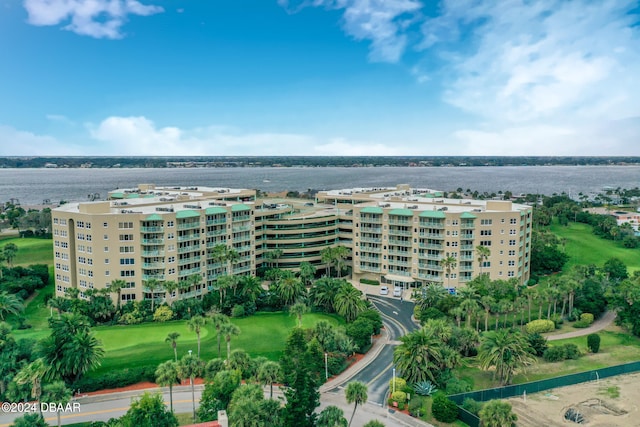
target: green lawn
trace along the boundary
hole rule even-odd
[[[570,258],[565,267],[565,270],[575,265],[583,265],[594,264],[601,267],[607,260],[614,257],[619,259],[627,266],[630,273],[640,269],[640,248],[632,249],[623,248],[619,242],[615,242],[597,237],[592,232],[592,227],[586,224],[578,223],[570,223],[569,226],[562,226],[555,223],[549,228],[552,232],[561,238],[566,239],[565,249]]]
[[[127,326],[103,326],[94,328],[97,337],[103,342],[106,352],[101,368],[91,374],[96,376],[114,369],[139,366],[155,366],[162,362],[173,358],[173,351],[170,345],[164,342],[165,337],[171,332],[181,333],[177,348],[179,357],[188,353],[188,349],[197,352],[197,342],[195,334],[189,330],[185,321],[174,321],[165,323],[151,323]],[[276,361],[282,353],[287,336],[296,324],[296,319],[288,313],[259,313],[250,317],[232,320],[241,330],[241,335],[232,337],[231,349],[244,349],[254,357],[263,356]],[[207,325],[201,333],[201,356],[205,361],[217,357],[217,338],[215,330],[212,325]],[[310,313],[303,316],[303,327],[310,327],[319,320],[324,319],[338,325],[342,322],[338,317],[317,313]],[[226,343],[222,339],[222,358],[226,353]]]
[[[53,265],[53,245],[51,239],[29,238],[9,237],[11,238],[0,238],[0,247],[2,247],[8,243],[13,243],[17,245],[18,249],[15,260],[13,262],[14,266],[25,266],[33,264],[42,264]]]

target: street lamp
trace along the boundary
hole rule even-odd
[[[189,356],[193,355],[192,354],[192,350],[188,350]]]
[[[325,363],[325,377],[327,381],[328,379],[328,353],[326,352],[324,353]]]
[[[392,389],[392,393],[395,393],[395,384],[396,386],[395,380],[396,374],[396,370],[394,367],[392,371],[393,373]]]

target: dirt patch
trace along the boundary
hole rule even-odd
[[[516,398],[509,399],[518,418],[518,427],[538,427],[542,425],[549,427],[560,427],[584,425],[591,427],[626,427],[639,426],[640,392],[638,385],[640,374],[630,374],[600,380],[546,391]],[[616,393],[612,394],[611,389],[615,389]]]

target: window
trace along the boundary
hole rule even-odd
[[[168,258],[168,262],[170,263],[174,263],[175,261],[175,256],[169,256]],[[357,256],[357,253],[356,254]]]
[[[513,224],[517,224],[517,219],[515,218],[511,218],[510,220],[510,224],[515,225]]]
[[[78,263],[82,264],[86,264],[86,258],[84,257],[78,257]]]
[[[488,229],[490,230],[481,230],[480,233],[481,236],[491,236],[492,234],[492,230]]]
[[[108,227],[108,223],[106,222],[104,222],[103,225],[104,228],[107,228]]]
[[[92,235],[88,234],[87,233],[86,240],[88,241],[92,241]]]
[[[135,262],[134,258],[121,258],[120,261],[120,265],[131,265],[135,264]]]
[[[77,236],[77,240],[85,240],[85,235],[82,233],[78,233]]]
[[[508,271],[508,272],[507,276],[509,277],[513,277],[515,276],[515,272],[513,271]]]
[[[169,268],[168,270],[168,274],[170,275],[175,274],[175,270],[176,272],[175,268]]]
[[[487,241],[480,241],[480,246],[491,246],[491,241],[489,240]]]
[[[458,242],[456,241],[452,242],[451,243],[451,247],[458,247]]]
[[[120,235],[119,236],[119,240],[122,241],[129,241],[133,240],[133,234],[122,234]]]
[[[458,232],[457,230],[453,230],[451,233],[452,236],[458,236]]]
[[[459,223],[457,219],[453,219],[455,220],[452,220],[452,226],[457,226]]]
[[[486,260],[482,262],[482,267],[485,268],[489,268],[491,266],[491,262]]]
[[[135,275],[135,271],[133,270],[126,270],[120,272],[120,277],[134,277]]]
[[[515,256],[516,252],[515,250],[509,250],[508,253],[509,256]]]
[[[508,266],[512,267],[515,266],[515,260],[509,260],[508,262]]]
[[[132,246],[121,246],[119,252],[122,253],[133,253],[134,251],[134,247]]]
[[[168,233],[167,235],[167,239],[171,239],[170,240],[175,238],[175,237],[174,233]]]
[[[87,229],[91,229],[91,223],[89,222],[87,222],[85,226]]]
[[[510,241],[509,239],[509,246],[514,246],[516,245],[516,241],[515,239],[511,239]]]
[[[103,235],[103,240],[108,240],[109,238],[110,237],[106,234]]]
[[[481,225],[492,225],[492,219],[481,219],[481,222],[480,220]]]
[[[77,221],[76,224],[77,228],[84,228],[84,222],[82,221]]]
[[[89,265],[93,265],[93,259],[91,258],[87,258],[87,264]]]
[[[91,254],[92,252],[92,248],[91,246],[87,246],[87,253]]]
[[[133,222],[119,222],[118,224],[118,228],[121,229],[132,229],[133,227]]]
[[[174,227],[174,222],[173,220],[169,220],[168,222],[167,220],[167,227]]]
[[[517,234],[517,230],[513,229],[511,229],[509,233],[511,235],[515,235]]]

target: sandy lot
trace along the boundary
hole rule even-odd
[[[522,397],[508,399],[519,419],[517,423],[518,427],[557,427],[578,426],[582,425],[590,427],[640,427],[640,374],[635,374],[623,375],[567,387],[552,389],[547,391],[526,396],[526,400]],[[573,417],[583,417],[583,423],[578,423],[565,419],[565,413],[569,410],[573,410]]]

